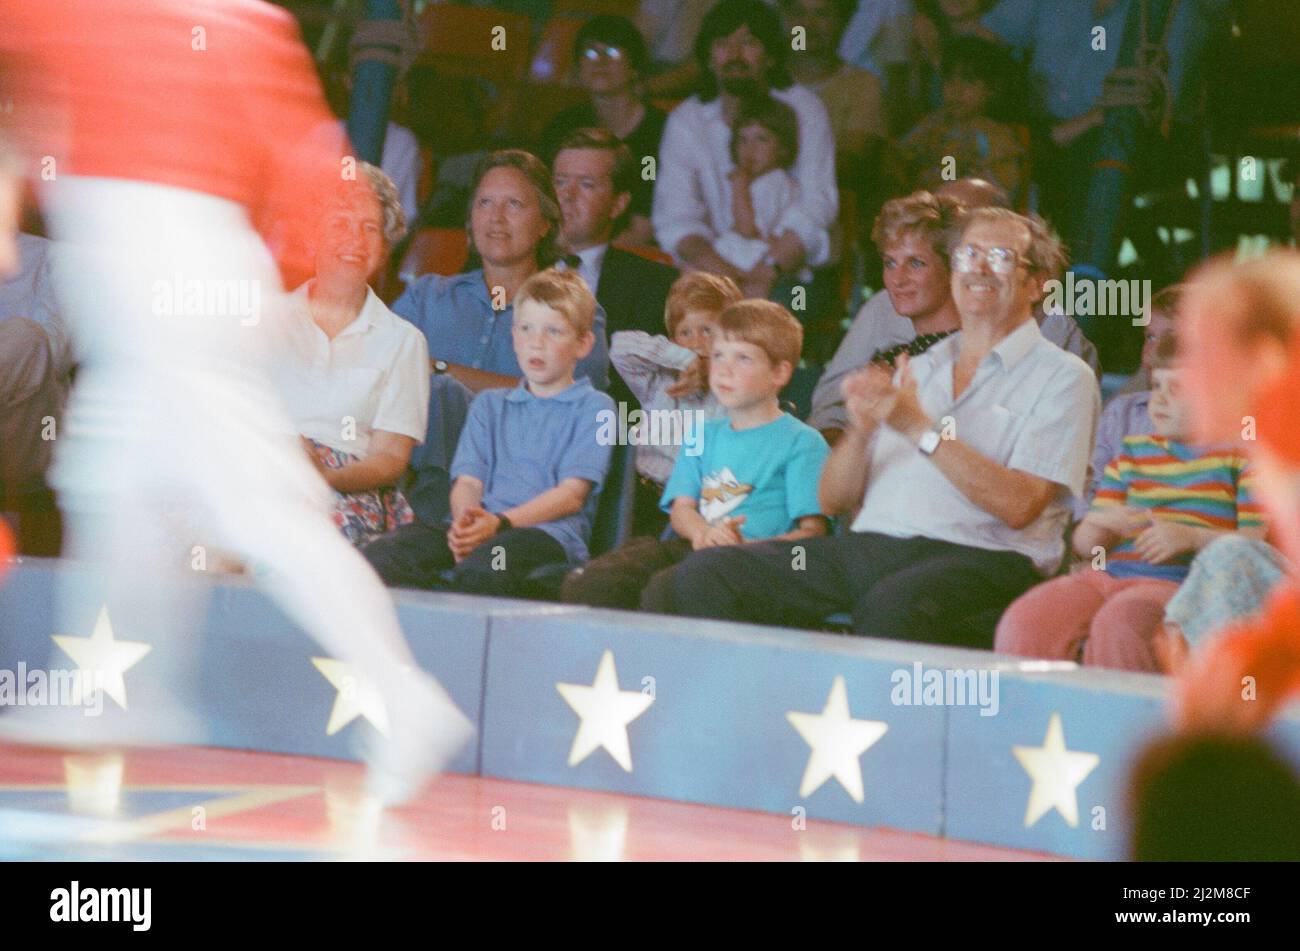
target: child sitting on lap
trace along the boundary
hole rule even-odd
[[[1184,441],[1189,430],[1188,411],[1180,393],[1175,338],[1170,333],[1158,342],[1152,373],[1153,385],[1149,408],[1154,434],[1124,437],[1120,453],[1108,465],[1088,515],[1075,527],[1073,551],[1087,562],[1071,575],[1050,580],[1029,590],[1006,610],[996,632],[995,651],[1033,657],[1081,661],[1086,665],[1150,672],[1159,672],[1164,608],[1188,573],[1193,556],[1212,541],[1232,533],[1262,539],[1264,532],[1262,510],[1250,495],[1250,470],[1243,452],[1190,445]]]
[[[803,330],[787,309],[769,301],[745,300],[727,307],[719,316],[709,364],[709,390],[729,415],[706,422],[698,450],[680,452],[662,497],[661,507],[668,512],[676,537],[666,540],[639,537],[570,574],[561,590],[564,601],[610,607],[636,608],[643,590],[658,571],[670,570],[694,550],[757,540],[794,539],[827,534],[827,520],[821,514],[816,489],[829,448],[818,432],[780,409],[778,397],[799,359]]]
[[[787,215],[798,213],[799,186],[789,169],[794,165],[798,152],[798,119],[792,108],[771,96],[744,99],[732,124],[731,151],[735,167],[729,176],[733,228],[714,240],[714,249],[720,256],[743,272],[748,273],[764,262],[770,263],[771,244],[787,230]]]
[[[611,447],[597,438],[600,422],[612,410],[613,401],[584,378],[575,382],[574,367],[592,351],[595,299],[577,272],[548,269],[533,275],[515,293],[512,332],[514,351],[525,378],[514,388],[482,390],[471,405],[451,467],[450,524],[445,531],[416,522],[373,541],[361,550],[387,584],[423,588],[439,587],[442,572],[453,569],[452,588],[476,593],[519,596],[530,571],[547,564],[579,564],[585,559],[597,498],[610,465]]]

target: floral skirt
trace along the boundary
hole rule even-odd
[[[372,490],[345,493],[335,492],[332,516],[335,523],[349,541],[356,546],[362,545],[374,538],[415,520],[414,512],[402,492],[394,486]],[[357,455],[334,449],[316,441],[309,439],[322,465],[330,469],[339,469],[361,459]]]

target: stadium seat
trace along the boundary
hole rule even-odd
[[[529,69],[529,81],[536,85],[571,85],[574,62],[573,51],[575,39],[583,21],[579,19],[564,18],[556,16],[547,21],[538,40]]]
[[[496,9],[450,4],[435,4],[427,7],[421,17],[421,26],[426,39],[418,61],[421,65],[432,66],[443,76],[483,76],[493,81],[502,89],[522,83],[527,70],[531,48],[531,17]],[[504,40],[505,49],[493,49],[497,36]]]
[[[636,17],[639,0],[556,0],[552,11],[555,16],[566,15],[584,18],[597,15],[617,15],[632,19]]]
[[[408,283],[425,274],[453,275],[460,272],[467,262],[469,253],[467,232],[463,229],[455,228],[427,228],[418,232],[414,237],[400,267],[399,274],[402,281]]]
[[[957,625],[959,636],[950,638],[949,643],[954,646],[982,649],[991,649],[998,621],[1003,613],[1003,609],[990,609],[962,619]],[[827,616],[822,623],[826,629],[839,633],[852,633],[853,620],[849,612],[840,612]]]
[[[551,121],[563,111],[587,101],[587,93],[579,87],[554,83],[541,85],[530,83],[521,89],[518,104],[511,118],[511,142],[538,144]]]

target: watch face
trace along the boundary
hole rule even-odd
[[[933,430],[929,430],[921,436],[918,444],[921,451],[927,454],[932,454],[937,448],[941,440],[940,434]]]

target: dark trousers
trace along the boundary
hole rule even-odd
[[[448,589],[472,593],[503,596],[524,596],[527,574],[543,565],[567,562],[567,556],[562,546],[550,535],[538,528],[513,528],[488,539],[457,564],[448,545],[445,527],[432,527],[416,521],[375,539],[360,550],[387,586],[429,589]],[[450,581],[443,580],[443,573],[452,570]]]
[[[568,603],[632,610],[637,608],[644,588],[656,573],[672,567],[692,553],[692,544],[688,541],[677,537],[662,541],[653,537],[638,537],[576,569],[565,578],[561,591],[561,599]]]
[[[977,613],[1003,609],[1041,578],[1028,558],[1017,553],[992,551],[924,538],[901,539],[874,533],[852,533],[845,535],[704,549],[693,553],[677,566],[654,576],[642,595],[641,608],[657,612],[797,626],[815,625],[831,613],[851,612],[854,633],[921,642],[991,648],[991,633],[974,638],[964,622]]]

